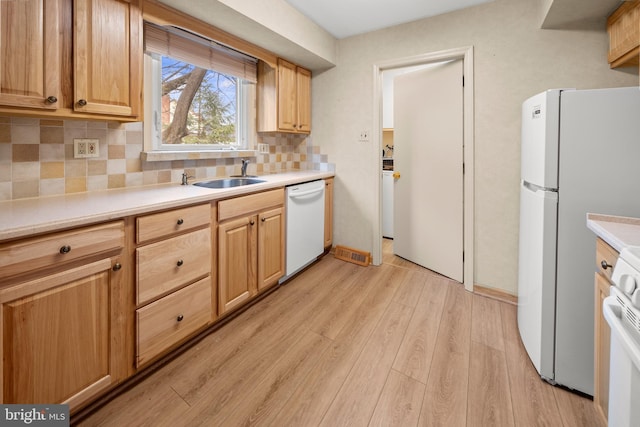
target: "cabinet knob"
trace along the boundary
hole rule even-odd
[[[182,225],[184,222],[185,221],[181,218],[177,220],[177,225]]]
[[[123,266],[119,263],[116,263],[112,268],[113,271],[119,271],[122,267]]]
[[[61,255],[62,254],[66,254],[70,252],[71,251],[71,247],[69,245],[65,245],[61,247],[59,251]]]
[[[184,263],[185,262],[181,259],[177,261],[177,267],[181,267]]]
[[[262,222],[265,222],[266,220],[265,216],[264,218],[263,216],[261,219]]]
[[[54,104],[57,103],[58,100],[57,97],[53,96],[49,96],[46,98],[46,102],[50,104]]]
[[[252,219],[251,221],[250,219],[250,225],[254,225],[255,223],[256,222]]]
[[[78,100],[78,105],[81,106],[85,106],[87,105],[87,101],[85,99],[82,99]]]
[[[181,314],[179,315],[178,315],[176,319],[178,321],[176,322],[181,322],[184,318],[185,317]]]
[[[609,268],[613,268],[613,266],[609,264],[608,264],[606,260],[602,260],[601,263],[601,267],[605,270]]]

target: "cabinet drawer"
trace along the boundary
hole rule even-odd
[[[169,211],[145,216],[137,218],[137,243],[144,243],[156,239],[170,236],[180,232],[200,227],[209,225],[211,220],[211,208],[210,204],[205,204],[196,206],[173,210]]]
[[[137,335],[137,367],[145,363],[207,324],[212,320],[211,293],[211,278],[207,277],[187,287],[177,291],[163,298],[136,311]]]
[[[218,203],[218,221],[222,221],[228,219],[238,216],[284,204],[284,188],[272,190],[226,200],[222,201]]]
[[[152,299],[200,277],[210,274],[211,270],[211,228],[206,228],[155,243],[136,249],[137,275],[137,305],[144,304]]]
[[[80,228],[68,231],[6,243],[0,244],[0,276],[8,277],[42,268],[59,264],[108,251],[124,248],[124,221],[118,221],[100,225]]]
[[[610,281],[613,269],[618,259],[619,253],[603,240],[597,237],[596,244],[596,258],[597,270],[602,274]],[[609,266],[605,269],[604,266]]]

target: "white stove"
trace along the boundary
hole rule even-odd
[[[640,247],[626,247],[621,250],[620,256],[617,262],[612,275],[612,280],[616,287],[622,294],[628,298],[630,304],[636,309],[640,309]]]
[[[603,302],[603,314],[611,329],[610,354],[608,426],[613,427],[632,427],[640,425],[640,405],[637,404],[640,393],[640,247],[629,247],[622,250],[614,268],[611,281],[616,285],[611,287],[610,295]]]

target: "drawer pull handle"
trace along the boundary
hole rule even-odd
[[[66,254],[70,252],[71,251],[71,247],[69,245],[65,245],[61,247],[59,251],[61,255],[62,254]]]
[[[613,268],[614,267],[610,264],[608,264],[606,260],[602,260],[601,263],[601,267],[605,270],[609,268]]]
[[[182,225],[184,222],[185,221],[181,218],[177,220],[177,225]]]
[[[115,271],[119,271],[122,267],[123,266],[119,263],[117,263],[113,266],[112,270]]]
[[[177,266],[180,267],[184,264],[184,261],[181,259],[177,261]]]
[[[178,315],[176,319],[178,321],[176,322],[181,322],[184,318],[185,317],[181,314],[179,315]]]

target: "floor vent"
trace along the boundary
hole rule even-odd
[[[362,251],[348,247],[344,246],[336,245],[334,254],[335,258],[363,266],[368,266],[371,261],[371,256],[369,252]]]

